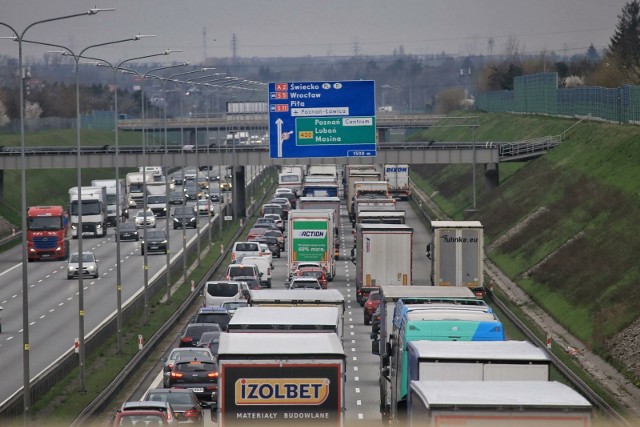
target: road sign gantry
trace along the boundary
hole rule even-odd
[[[376,155],[376,135],[374,81],[360,80],[358,81],[346,81],[269,83],[269,118],[270,158],[347,157],[372,157]]]

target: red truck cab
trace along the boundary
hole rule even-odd
[[[69,216],[62,206],[33,206],[28,208],[27,215],[27,254],[29,262],[37,260],[48,259],[56,259],[60,260],[67,259],[69,255]]]

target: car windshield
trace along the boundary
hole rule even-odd
[[[155,392],[151,391],[147,396],[146,400],[153,401],[168,402],[173,405],[188,405],[194,403],[192,397],[189,393],[173,392]]]
[[[93,254],[83,254],[82,259],[83,262],[94,262],[95,258],[94,258]],[[74,263],[78,263],[79,261],[79,254],[75,253],[70,256],[69,262]]]
[[[164,239],[165,237],[164,232],[163,232],[159,230],[150,230],[146,232],[146,237],[150,239]]]
[[[227,309],[228,310],[235,310],[240,307],[245,307],[249,305],[245,302],[241,301],[234,301],[230,302],[227,302],[223,303],[223,307]]]
[[[230,320],[230,315],[227,313],[199,313],[196,318],[196,322],[201,323],[209,323],[216,324],[220,325],[222,329],[226,329],[227,325]]]
[[[153,216],[153,213],[151,211],[147,211],[146,214],[146,216],[144,211],[138,211],[136,215],[136,217]]]
[[[235,251],[248,252],[255,252],[259,251],[259,248],[257,243],[237,243],[235,247]]]
[[[306,277],[312,277],[318,279],[322,278],[323,273],[319,271],[302,271],[300,274],[301,276]]]
[[[211,295],[217,297],[232,297],[236,295],[239,291],[237,283],[217,282],[219,283],[209,283],[207,286],[207,292]]]
[[[214,362],[192,361],[191,362],[179,363],[175,365],[174,370],[181,372],[206,372],[217,371],[217,366]]]
[[[121,223],[120,226],[120,230],[123,231],[127,231],[136,230],[136,228],[134,224],[132,223]]]
[[[62,224],[61,217],[30,217],[29,219],[28,226],[29,230],[36,231],[53,230],[57,230],[62,228]]]
[[[222,329],[216,324],[212,323],[210,324],[202,325],[198,324],[198,325],[194,324],[188,325],[186,330],[184,336],[197,337],[199,340],[203,333],[216,330],[219,331]]]
[[[184,349],[174,349],[170,354],[168,358],[170,360],[174,360],[180,357],[189,357],[193,358],[204,357],[210,357],[210,353],[204,350]]]
[[[157,204],[166,203],[166,197],[164,196],[148,196],[147,201],[150,204]]]

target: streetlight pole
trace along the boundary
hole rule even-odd
[[[28,30],[39,24],[68,19],[83,16],[91,16],[103,11],[115,11],[115,8],[93,8],[86,12],[79,13],[40,20],[27,25],[21,33],[10,25],[3,22],[0,25],[9,29],[14,35],[12,39],[18,42],[18,62],[19,90],[21,163],[21,226],[22,234],[21,238],[22,254],[22,294],[23,314],[22,318],[23,342],[23,412],[25,420],[28,420],[31,402],[30,373],[30,362],[29,353],[30,349],[29,334],[28,279],[27,266],[28,262],[27,255],[27,224],[26,213],[27,209],[26,192],[26,162],[25,125],[24,108],[25,100],[23,64],[23,40]]]
[[[181,173],[183,186],[185,182],[184,173],[184,169],[186,166],[186,156],[184,150],[184,141],[183,110],[183,85],[187,81],[176,80],[177,77],[193,74],[210,70],[215,68],[204,67],[199,69],[175,74],[170,76],[164,81],[163,92],[166,92],[166,83],[170,81],[176,84],[179,91],[180,111],[181,122],[180,131],[180,138],[182,151],[183,165]],[[182,229],[183,269],[183,283],[187,283],[187,256],[186,243],[187,239],[186,234],[186,227],[183,221]],[[198,219],[196,215],[196,228],[197,226]],[[186,199],[184,199],[184,204],[186,207]]]
[[[120,232],[119,234],[121,219],[120,205],[121,197],[125,196],[120,194],[120,184],[119,164],[120,160],[119,151],[118,120],[118,85],[117,80],[118,72],[124,64],[131,61],[166,55],[175,52],[179,52],[176,50],[166,50],[159,53],[129,58],[120,62],[115,66],[109,62],[101,59],[93,58],[84,58],[89,59],[96,59],[101,62],[97,65],[105,64],[111,68],[114,73],[114,119],[115,149],[116,163],[115,167],[116,189],[116,244],[116,292],[117,314],[117,347],[118,353],[122,353],[122,287],[121,264],[121,251]]]
[[[121,43],[131,41],[136,41],[149,36],[137,35],[132,37],[108,42],[100,43],[88,46],[81,50],[79,54],[75,54],[72,50],[64,46],[49,43],[26,41],[32,43],[61,48],[66,50],[60,53],[72,56],[75,62],[76,107],[76,133],[77,145],[76,149],[77,153],[76,157],[77,167],[77,182],[78,214],[77,231],[79,260],[78,264],[79,278],[78,283],[79,305],[79,377],[79,391],[82,393],[86,392],[85,383],[85,361],[84,298],[83,269],[83,233],[82,210],[82,179],[81,156],[81,125],[80,104],[79,81],[79,62],[85,52],[93,48]],[[96,225],[96,236],[97,232],[98,225]],[[104,227],[104,223],[100,226]]]

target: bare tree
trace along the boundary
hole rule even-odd
[[[506,62],[509,63],[516,64],[520,62],[522,50],[521,51],[520,43],[516,36],[512,35],[509,35],[505,43],[505,47],[504,52]]]
[[[1,100],[0,102],[0,126],[4,126],[10,122],[10,120],[7,114],[5,105]]]

